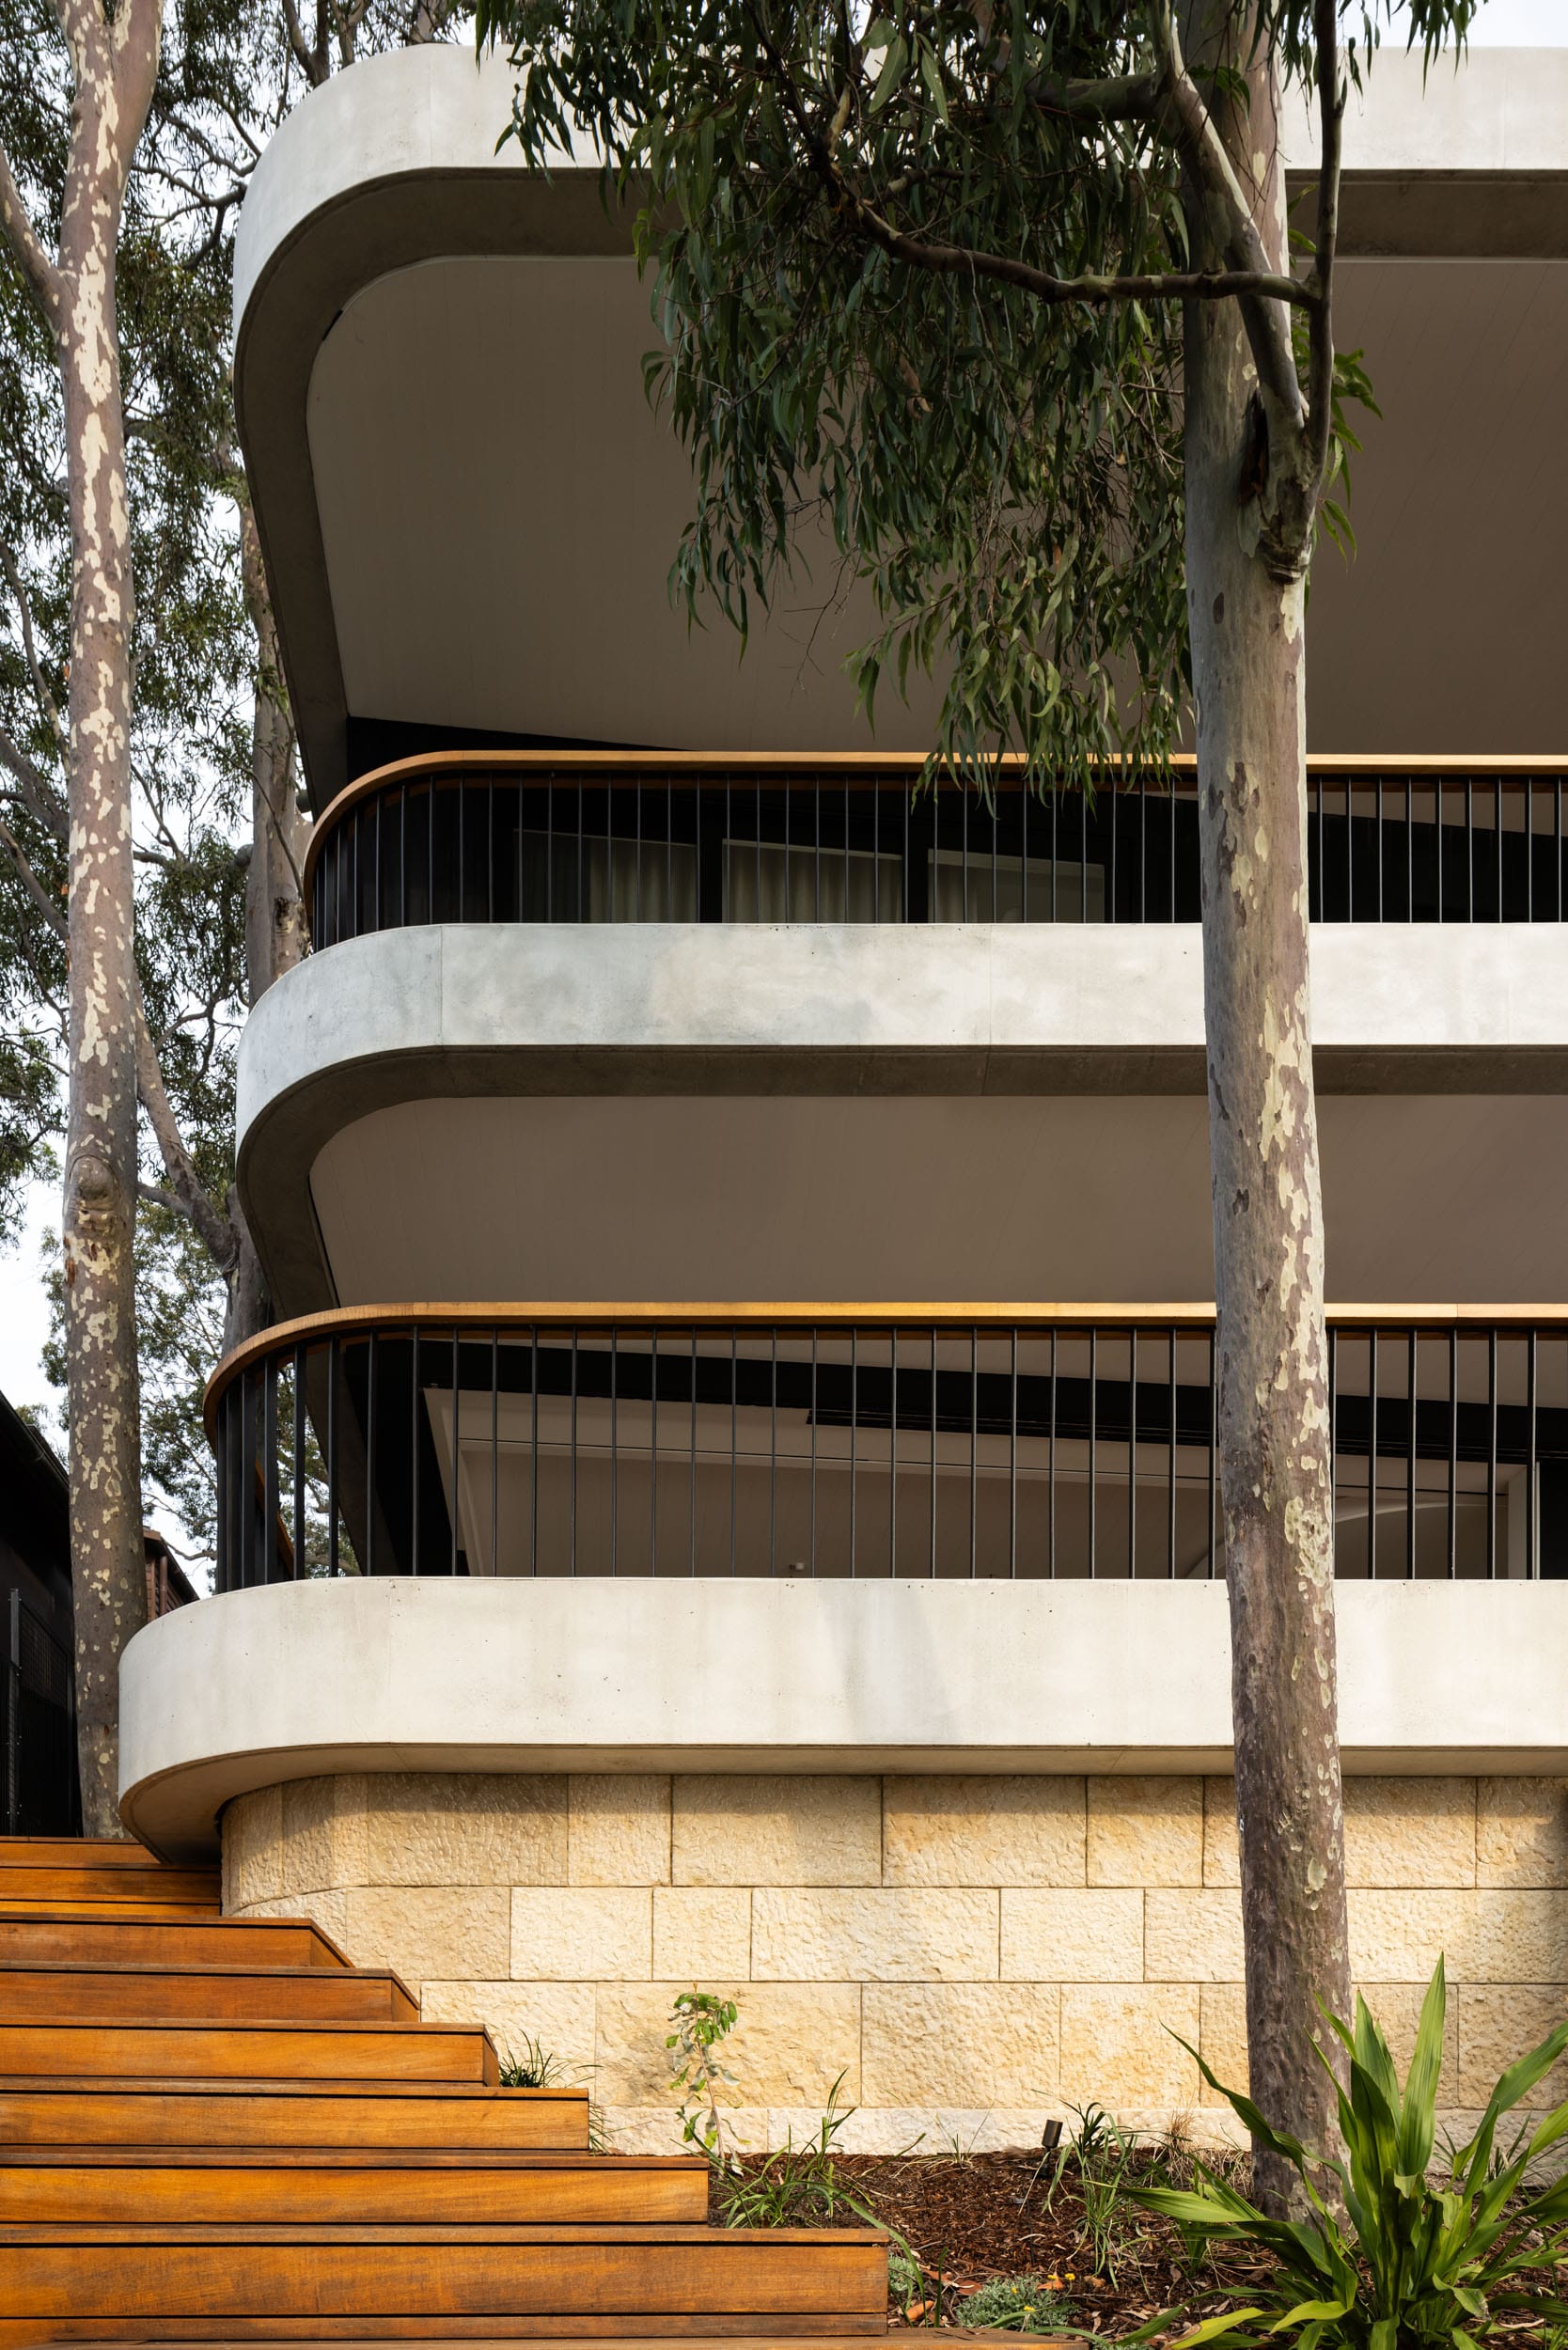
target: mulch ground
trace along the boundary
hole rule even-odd
[[[910,2248],[924,2280],[908,2311],[895,2295],[889,2318],[894,2325],[954,2325],[959,2303],[992,2278],[1032,2277],[1073,2303],[1073,2322],[1097,2333],[1122,2334],[1178,2304],[1185,2305],[1184,2326],[1222,2306],[1216,2287],[1247,2287],[1252,2264],[1233,2259],[1196,2280],[1183,2264],[1181,2241],[1168,2224],[1125,2201],[1120,2206],[1113,2250],[1098,2270],[1071,2165],[1047,2200],[1055,2163],[1039,2177],[1040,2154],[1034,2151],[959,2156],[838,2156],[834,2166],[838,2182]],[[863,2225],[856,2211],[841,2206],[834,2217],[813,2213],[809,2224]]]

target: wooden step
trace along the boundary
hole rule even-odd
[[[573,2319],[598,2332],[658,2330],[674,2318],[685,2333],[714,2324],[740,2333],[814,2320],[846,2332],[882,2331],[886,2324],[886,2236],[877,2230],[734,2230],[689,2226],[624,2228],[448,2226],[0,2227],[0,2305],[12,2329],[0,2342],[25,2340],[24,2326],[46,2326],[53,2339],[79,2340],[123,2328],[128,2321],[201,2321],[228,2331],[237,2320],[390,2320],[504,2319],[521,2333],[557,2329]]]
[[[19,1911],[0,1897],[0,1961],[96,1964],[234,1965],[346,1967],[350,1962],[321,1928],[305,1919],[204,1919],[180,1912],[131,1912],[105,1904],[86,1908],[44,1904],[32,1911]]]
[[[747,2332],[717,2321],[705,2332],[695,2332],[683,2319],[651,2320],[638,2328],[635,2320],[621,2334],[606,2334],[599,2325],[545,2324],[525,2332],[505,2320],[449,2318],[435,2332],[428,2319],[413,2318],[394,2326],[394,2321],[341,2319],[331,2324],[330,2340],[352,2341],[362,2350],[449,2350],[452,2343],[483,2342],[499,2350],[511,2342],[527,2341],[530,2350],[545,2350],[552,2342],[576,2350],[636,2350],[639,2342],[659,2350],[721,2350],[727,2342],[745,2343],[745,2350],[796,2350],[804,2339],[816,2350],[865,2350],[867,2326],[851,2333],[814,2319],[794,2319],[787,2330],[773,2323]],[[171,2350],[174,2342],[243,2341],[248,2350],[289,2350],[302,2342],[321,2342],[324,2329],[309,2318],[291,2323],[239,2319],[215,2329],[211,2321],[192,2321],[190,2329],[175,2333],[168,2325],[137,2328],[135,2335],[95,2333],[91,2338],[114,2350]],[[998,2329],[962,2329],[962,2343],[997,2344],[997,2350],[1017,2350],[1018,2335]],[[1081,2345],[1066,2337],[1039,2337],[1034,2350],[1081,2350]],[[0,2342],[39,2342],[36,2330],[0,2335]]]
[[[418,2001],[391,1971],[306,1966],[268,1967],[101,1964],[91,1966],[0,1959],[0,2024],[36,2022],[212,2023],[227,2020],[316,2022],[379,2021],[417,2023]]]
[[[102,2081],[47,2077],[0,2080],[0,2144],[9,2154],[23,2147],[106,2147],[170,2150],[207,2148],[415,2149],[584,2152],[588,2145],[588,2102],[581,2089],[512,2090],[416,2083],[255,2080],[212,2084],[163,2079]]]
[[[71,1867],[82,1865],[108,1868],[149,1868],[162,1865],[146,1846],[133,1840],[16,1836],[0,1838],[0,1872],[8,1867]]]
[[[193,1907],[216,1914],[221,1912],[221,1883],[216,1872],[201,1870],[176,1871],[148,1860],[141,1866],[102,1867],[86,1864],[71,1867],[32,1866],[11,1862],[0,1870],[0,1899],[8,1905],[27,1902],[86,1902],[156,1905],[164,1909]]]
[[[703,2222],[708,2205],[708,2166],[701,2158],[383,2150],[375,2154],[286,2147],[263,2152],[69,2148],[0,2153],[0,2223],[332,2222],[337,2224],[497,2223],[520,2225]]]
[[[482,2028],[466,2024],[329,2023],[304,2025],[262,2021],[163,2026],[150,2024],[0,2023],[0,2076],[60,2075],[76,2077],[153,2076],[212,2081],[259,2078],[496,2083],[499,2076],[496,2050]]]

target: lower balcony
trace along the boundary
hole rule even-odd
[[[1217,1482],[1213,1315],[1209,1308],[794,1308],[669,1305],[601,1308],[506,1305],[360,1308],[277,1326],[228,1358],[207,1399],[219,1494],[218,1590],[341,1576],[1201,1582],[1224,1575],[1224,1534]],[[1433,1308],[1336,1311],[1330,1323],[1336,1572],[1345,1579],[1437,1582],[1568,1578],[1568,1313],[1530,1318]]]

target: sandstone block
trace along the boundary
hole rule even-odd
[[[1000,2107],[1046,2107],[1055,2098],[1058,2065],[1059,1994],[1056,1986],[1028,1983],[868,1984],[863,1994],[862,2092],[866,2107],[971,2107],[979,2097]]]
[[[427,1980],[498,1979],[509,1973],[509,1893],[505,1887],[375,1887],[351,1888],[342,1896],[344,1946],[357,1965],[389,1965],[416,1990]],[[312,1908],[321,1896],[303,1897]]]
[[[282,1889],[282,1788],[275,1786],[239,1795],[225,1808],[222,1818],[223,1904],[226,1912],[244,1909],[278,1895]]]
[[[670,1778],[663,1774],[573,1774],[568,1785],[568,1879],[572,1885],[594,1886],[668,1884],[670,1872]]]
[[[652,1892],[653,1976],[665,1980],[682,1979],[701,1987],[712,1978],[746,1978],[750,1971],[751,1895],[745,1888],[658,1887]]]
[[[1144,1974],[1143,1935],[1144,1894],[1128,1888],[1003,1888],[1000,1897],[1001,1941],[1000,1969],[1003,1980],[1065,1983],[1140,1982]]]
[[[1225,2086],[1245,2093],[1248,2085],[1247,2044],[1244,1983],[1237,1982],[1205,1982],[1200,1988],[1200,2038],[1196,2044],[1205,2060]],[[1227,2112],[1231,2111],[1223,2099],[1200,2076],[1200,2105]]]
[[[839,2096],[840,2105],[860,2101],[860,1988],[855,1983],[769,1984],[712,1982],[705,1987],[738,2002],[738,2025],[723,2044],[723,2061],[735,2079],[721,2090],[720,2104],[749,2108],[769,2106],[808,2107],[820,2115],[840,2071],[845,2075]],[[674,2109],[679,2098],[669,2086],[677,2056],[665,2046],[674,1998],[684,1984],[666,1982],[601,1984],[598,1989],[595,2090],[608,2107]]]
[[[1196,2045],[1200,2029],[1200,1993],[1197,1985],[1064,1985],[1061,1995],[1060,2044],[1061,2094],[1079,2106],[1093,2100],[1112,2108],[1194,2107],[1200,2078],[1194,2062],[1171,2033]]]
[[[1347,1884],[1371,1888],[1469,1888],[1476,1883],[1476,1811],[1474,1780],[1466,1778],[1349,1778],[1343,1782]]]
[[[1189,1776],[1090,1777],[1087,1782],[1087,1872],[1089,1885],[1100,1887],[1200,1887],[1203,1882],[1204,1797],[1202,1778]]]
[[[596,1994],[593,1985],[553,1982],[427,1981],[422,1987],[421,2013],[426,2020],[481,2024],[488,2028],[505,2062],[510,2052],[521,2060],[529,2042],[554,2057],[559,2069],[557,2077],[567,2083],[588,2083],[594,2055]]]
[[[387,1886],[565,1884],[567,1856],[566,1778],[559,1774],[376,1773],[368,1779],[368,1882]]]
[[[557,1888],[518,1887],[510,1894],[510,1972],[518,1979],[583,1981],[650,1978],[651,1970],[651,1891],[646,1888]]]
[[[830,1982],[996,1980],[997,1971],[997,1894],[993,1891],[945,1888],[919,1892],[896,1888],[828,1890],[764,1888],[754,1892],[752,1907],[752,1976],[755,1981],[817,1980]]]
[[[1568,1893],[1527,1890],[1427,1890],[1418,1899],[1402,1892],[1352,1889],[1348,1903],[1352,1975],[1361,1984],[1399,1982],[1425,1984],[1442,1952],[1450,1982],[1507,1983],[1549,1982],[1562,1972],[1568,1935]]]
[[[311,1919],[355,1965],[376,1964],[350,1947],[347,1903],[349,1897],[346,1891],[314,1891],[254,1903],[237,1914],[257,1918],[271,1917]]]
[[[1538,2044],[1568,2013],[1568,1990],[1557,1983],[1542,1985],[1450,1985],[1450,2014],[1457,2011],[1458,2044],[1457,2095],[1454,2088],[1455,2075],[1446,2068],[1441,2090],[1446,2098],[1471,2107],[1484,2106],[1499,2075]],[[1531,2092],[1527,2104],[1530,2109],[1548,2108],[1568,2097],[1568,2062],[1560,2062]]]
[[[1496,1777],[1479,1780],[1477,1809],[1477,1883],[1482,1887],[1568,1888],[1568,1783],[1555,1778]]]
[[[1085,1880],[1085,1797],[1082,1778],[1037,1775],[942,1774],[888,1777],[884,1782],[883,1879],[888,1886],[1081,1886]]]
[[[368,1880],[368,1852],[367,1779],[364,1774],[339,1774],[285,1783],[281,1793],[281,1879],[284,1892],[362,1885]]]
[[[1145,1899],[1144,1935],[1144,1975],[1149,1982],[1244,1982],[1245,1974],[1240,1892],[1217,1888],[1151,1890]]]
[[[1204,1782],[1204,1856],[1203,1881],[1206,1886],[1239,1886],[1240,1876],[1234,1779],[1229,1777],[1208,1777]]]
[[[673,1779],[671,1876],[675,1884],[721,1886],[872,1886],[880,1882],[882,1825],[881,1780],[871,1777],[839,1775],[682,1775]]]

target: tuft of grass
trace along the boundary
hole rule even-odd
[[[797,2148],[792,2135],[754,2169],[738,2172],[715,2172],[721,2179],[721,2218],[729,2227],[777,2228],[808,2225],[820,2219],[831,2222],[839,2211],[848,2210],[866,2224],[881,2224],[867,2202],[837,2178],[834,2140],[855,2108],[839,2114],[837,2100],[843,2074],[834,2083],[816,2134]]]
[[[959,2302],[955,2314],[960,2326],[1011,2330],[1035,2335],[1060,2331],[1073,2325],[1072,2302],[1046,2287],[1038,2277],[1022,2276],[989,2280],[983,2286]]]
[[[562,2068],[556,2055],[532,2037],[525,2035],[521,2044],[522,2055],[517,2055],[510,2045],[498,2044],[499,2073],[500,2086],[510,2089],[541,2089],[554,2085],[567,2085]]]

